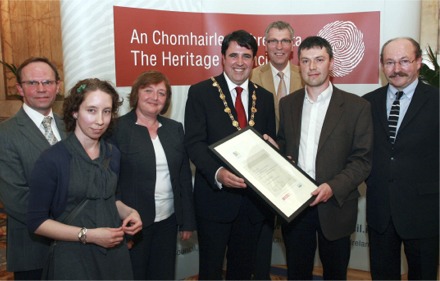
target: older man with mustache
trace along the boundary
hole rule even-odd
[[[423,83],[418,77],[422,62],[420,45],[411,38],[397,38],[387,41],[382,48],[381,57],[382,70],[389,84],[363,96],[371,103],[374,127],[374,140],[372,172],[367,180],[367,221],[369,229],[371,275],[374,280],[400,280],[401,246],[403,242],[408,265],[408,280],[436,280],[439,260],[439,93],[438,89]]]

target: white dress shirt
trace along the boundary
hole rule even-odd
[[[37,111],[28,106],[27,104],[23,103],[23,108],[25,112],[31,119],[40,130],[44,136],[45,130],[42,124],[42,122],[45,116]],[[52,109],[49,114],[47,115],[52,117],[51,127],[54,134],[57,140],[60,141],[61,137],[55,122],[55,121]]]
[[[331,82],[328,88],[320,94],[315,102],[310,99],[306,90],[303,106],[300,141],[298,165],[311,177],[315,180],[316,172],[316,156],[321,132],[327,111],[330,102],[333,89]]]

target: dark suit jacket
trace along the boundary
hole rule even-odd
[[[112,136],[112,140],[121,152],[121,156],[120,173],[118,183],[118,199],[121,199],[124,203],[138,211],[142,219],[143,227],[147,227],[153,223],[155,218],[155,202],[154,198],[156,179],[156,162],[154,148],[147,128],[135,124],[138,119],[134,110],[119,118],[116,122],[116,127]],[[184,134],[182,124],[170,119],[158,115],[158,120],[162,125],[158,130],[158,134],[166,156],[170,175],[174,198],[174,206],[177,222],[181,231],[187,230],[190,231],[195,230],[195,220],[192,187],[192,178],[189,161],[183,144]]]
[[[210,150],[208,146],[224,138],[237,131],[227,113],[224,112],[225,107],[219,96],[219,92],[210,78],[190,87],[185,112],[185,144],[190,158],[196,167],[194,192],[195,198],[196,214],[207,219],[219,222],[231,222],[238,214],[242,200],[247,204],[247,211],[251,220],[256,221],[261,221],[266,217],[268,209],[264,202],[249,188],[239,190],[225,187],[219,189],[215,182],[215,173],[222,166],[227,167]],[[270,92],[249,82],[249,111],[250,113],[252,91],[255,91],[257,98],[256,103],[255,124],[254,128],[261,133],[267,133],[274,138],[275,132],[275,121],[273,97]],[[221,88],[236,120],[238,120],[224,74],[215,77]]]
[[[318,210],[320,223],[324,236],[330,240],[335,240],[351,234],[355,229],[357,217],[357,203],[359,195],[357,188],[369,174],[371,165],[373,134],[370,105],[358,96],[345,92],[333,86],[333,91],[320,136],[316,160],[316,180],[318,184],[328,183],[332,189],[334,195],[325,203],[319,203]],[[298,162],[303,104],[306,90],[302,89],[280,100],[280,127],[278,135],[278,142],[282,153],[291,157],[296,163]]]
[[[7,269],[12,272],[33,270],[42,268],[44,264],[50,240],[29,232],[26,225],[26,219],[29,190],[28,181],[35,162],[43,151],[51,146],[39,129],[22,108],[16,114],[16,115],[0,124],[0,200],[4,205],[8,215],[7,234],[8,251],[7,252]],[[54,119],[58,128],[61,137],[65,138],[64,126],[61,120],[58,116],[54,115]]]
[[[364,96],[371,104],[374,126],[374,150],[372,171],[367,181],[367,221],[369,226],[379,232],[384,232],[391,219],[399,235],[405,239],[420,239],[439,235],[439,89],[419,82],[397,134],[394,146],[389,142],[389,133],[387,119],[386,102],[388,86],[382,87]]]
[[[279,108],[276,102],[277,101],[276,94],[276,90],[274,84],[272,72],[271,68],[270,63],[268,63],[255,68],[253,68],[251,76],[251,81],[263,87],[273,94],[274,98],[275,108],[275,112],[278,122],[279,120]],[[303,87],[299,67],[294,65],[290,62],[290,85],[288,93],[292,93],[298,90]]]

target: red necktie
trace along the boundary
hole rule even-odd
[[[246,115],[243,104],[241,98],[241,94],[243,90],[243,88],[239,87],[235,87],[237,95],[235,103],[235,108],[237,113],[237,117],[240,127],[241,128],[245,128],[247,125],[247,120]]]

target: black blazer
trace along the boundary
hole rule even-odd
[[[118,183],[118,198],[127,205],[137,210],[141,217],[144,228],[150,225],[154,222],[155,214],[155,204],[154,197],[156,178],[156,164],[154,148],[147,128],[135,124],[138,119],[134,110],[117,119],[115,131],[114,129],[111,139],[121,151],[121,158],[120,173]],[[158,120],[162,125],[158,130],[158,135],[165,152],[169,169],[174,197],[174,207],[178,225],[180,231],[191,231],[196,229],[195,223],[193,197],[192,190],[192,178],[189,161],[183,143],[184,134],[182,124],[176,121],[161,116],[157,116]]]
[[[333,91],[320,136],[316,158],[316,180],[318,184],[327,183],[331,186],[334,195],[326,202],[322,202],[317,205],[320,223],[324,236],[329,240],[335,240],[346,236],[354,232],[357,218],[357,209],[359,193],[357,188],[367,177],[371,168],[373,133],[370,106],[365,100],[353,94],[345,92],[333,86]],[[302,89],[281,99],[280,104],[280,126],[278,136],[278,141],[281,151],[298,163],[301,130],[302,112],[306,90]]]
[[[246,206],[250,220],[261,221],[268,215],[267,205],[249,188],[239,190],[225,187],[219,189],[215,182],[215,173],[222,166],[227,167],[210,151],[208,146],[224,138],[237,131],[227,113],[224,112],[225,108],[217,88],[213,84],[212,80],[208,79],[190,87],[185,112],[185,144],[190,158],[196,167],[194,194],[195,198],[196,214],[207,219],[222,222],[231,222],[237,215],[243,201]],[[266,133],[275,138],[275,118],[273,97],[271,93],[249,81],[249,113],[250,111],[252,94],[255,90],[257,98],[256,103],[255,124],[254,128],[262,134]],[[233,115],[238,120],[224,74],[214,77],[222,89]]]
[[[439,89],[419,82],[397,134],[394,146],[389,142],[389,132],[387,122],[386,102],[388,85],[369,93],[363,97],[371,103],[374,126],[374,151],[372,171],[367,181],[367,224],[381,234],[392,220],[399,235],[405,239],[420,239],[439,235]]]

